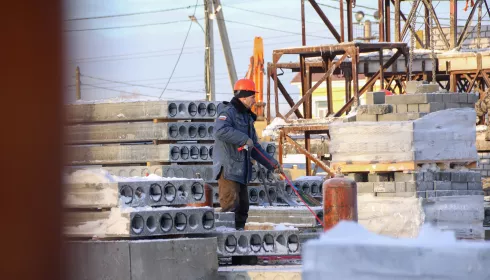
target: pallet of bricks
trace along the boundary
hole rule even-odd
[[[482,179],[483,189],[485,197],[485,216],[484,225],[486,229],[486,240],[490,239],[490,130],[488,130],[488,125],[483,125],[478,125],[477,128],[477,145],[478,155],[479,159],[477,165],[473,170],[481,173]],[[486,116],[486,120],[487,124],[488,124],[488,117]]]
[[[212,191],[218,185],[212,177],[213,135],[218,102],[163,101],[139,101],[137,102],[74,104],[66,106],[67,118],[65,147],[69,160],[65,182],[65,236],[71,240],[69,246],[75,252],[70,255],[70,263],[74,268],[70,279],[94,279],[106,274],[115,279],[159,279],[163,273],[170,279],[217,279],[218,256],[245,255],[300,255],[297,230],[261,230],[238,233],[234,229],[234,213],[218,213],[213,207]],[[265,189],[256,184],[255,195],[250,199],[259,202]],[[274,146],[265,146],[268,152],[275,153]],[[272,176],[264,172],[266,180]],[[191,268],[186,264],[190,262],[195,263]],[[104,260],[111,255],[110,262]],[[111,257],[116,252],[117,258]]]
[[[483,222],[484,218],[481,173],[470,170],[478,158],[476,147],[476,114],[471,105],[477,100],[476,94],[466,94],[439,92],[436,85],[418,84],[411,88],[407,87],[408,94],[385,96],[385,92],[375,92],[367,93],[365,105],[358,106],[357,115],[344,122],[333,123],[330,127],[331,141],[329,149],[332,156],[332,167],[357,181],[358,191],[358,206],[359,222],[374,232],[397,237],[416,237],[422,224],[432,224],[442,229],[454,231],[458,238],[471,239],[481,239],[484,235]]]

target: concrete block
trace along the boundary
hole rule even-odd
[[[415,113],[419,112],[419,104],[408,104],[408,112],[412,112]]]
[[[162,177],[173,178],[178,178],[195,179],[202,178],[205,182],[209,183],[213,183],[217,182],[212,173],[212,165],[152,165],[150,166],[124,166],[102,167],[102,169],[107,170],[110,174],[122,177],[132,177],[136,176],[141,177],[145,177],[154,174]]]
[[[407,191],[406,186],[406,182],[395,182],[395,190],[397,193],[401,192],[405,192]]]
[[[467,172],[451,172],[451,181],[454,182],[468,182]]]
[[[421,93],[419,94],[412,94],[396,95],[386,96],[386,104],[422,104],[432,102],[436,102],[436,98],[434,94],[426,93]]]
[[[481,183],[481,173],[477,172],[467,172],[467,182],[476,182]]]
[[[67,144],[91,144],[102,143],[147,142],[155,140],[214,140],[213,134],[214,130],[214,123],[210,122],[204,123],[175,122],[171,123],[137,122],[127,123],[119,123],[97,124],[65,126]]]
[[[425,182],[416,182],[417,187],[417,191],[423,191],[434,190],[434,184],[433,180],[432,182],[423,181]]]
[[[98,279],[117,280],[131,280],[131,265],[129,243],[124,241],[123,242],[115,241],[81,241],[79,242],[67,242],[66,265],[67,279],[74,280]]]
[[[440,197],[453,196],[459,196],[458,191],[454,190],[442,190],[440,191],[435,191],[436,195],[436,197]]]
[[[426,195],[425,198],[433,198],[437,196],[436,193],[436,191],[426,191]]]
[[[392,106],[387,104],[378,104],[374,105],[362,105],[358,106],[357,111],[357,116],[366,114],[371,115],[378,115],[390,113],[392,112]]]
[[[357,183],[357,192],[360,193],[373,193],[374,191],[374,183],[372,182],[359,182],[361,183]]]
[[[452,93],[451,96],[451,103],[460,103],[460,94],[458,93]]]
[[[407,113],[408,111],[408,104],[397,104],[396,107],[396,113]]]
[[[211,233],[215,231],[215,226],[214,209],[206,207],[199,207],[197,208],[177,208],[173,209],[167,208],[163,210],[156,209],[145,211],[133,211],[130,215],[130,220],[131,236],[156,236],[182,234],[200,234]]]
[[[439,178],[437,179],[440,181],[451,181],[451,172],[443,171],[439,171],[441,172],[437,172]]]
[[[392,193],[396,192],[395,183],[396,182],[381,182],[377,183],[374,183],[374,192],[379,193]]]
[[[406,90],[407,94],[413,94],[417,92],[417,90],[418,86],[422,85],[422,81],[407,81],[406,86]]]
[[[415,181],[416,179],[416,173],[395,172],[394,172],[394,178],[395,182],[404,182]]]
[[[400,121],[404,121],[415,120],[427,114],[425,113],[415,113],[412,112],[408,113],[396,113],[390,114],[378,115],[378,121],[382,122],[389,121],[396,121],[396,122]]]
[[[419,198],[426,198],[427,194],[426,195],[426,191],[417,191],[416,193],[416,197]]]
[[[439,85],[437,84],[421,84],[423,85],[418,85],[416,89],[416,94],[425,93],[434,93],[439,91],[440,89]]]
[[[443,103],[452,103],[452,98],[453,94],[449,93],[443,93],[445,94],[441,94],[443,99]]]
[[[477,183],[479,182],[468,182],[468,190],[477,191],[482,191],[482,186],[481,182]]]
[[[453,182],[455,181],[451,182],[451,189],[454,190],[468,190],[468,183],[466,182]]]
[[[376,195],[376,197],[397,197],[398,194],[394,192],[378,192],[374,195]]]
[[[235,229],[235,213],[233,212],[215,212],[215,228],[219,230],[220,227],[229,228]]]
[[[416,172],[415,175],[416,176],[415,179],[417,182],[421,182],[424,181],[424,176],[425,172]]]
[[[383,92],[367,92],[366,95],[366,104],[369,105],[380,104],[384,104],[385,102],[385,95],[387,95]]]
[[[459,108],[461,107],[460,103],[457,103],[452,102],[448,103],[445,103],[445,107],[446,109]],[[456,94],[451,94],[454,95]]]
[[[467,96],[467,102],[474,105],[478,100],[479,98],[480,97],[476,94],[472,93],[468,93]]]
[[[441,190],[452,190],[452,186],[451,182],[445,181],[434,181],[434,190],[438,191]]]
[[[434,102],[437,103],[443,103],[443,94],[441,93],[435,93],[433,94]]]
[[[405,182],[406,188],[406,192],[416,192],[417,190],[417,183],[415,182]]]
[[[142,101],[138,102],[106,103],[84,104],[73,104],[65,105],[66,118],[66,122],[71,123],[104,122],[127,121],[135,121],[159,119],[187,119],[191,118],[200,119],[212,119],[216,118],[218,102],[204,102],[182,101]]]
[[[356,117],[356,121],[359,122],[365,121],[374,122],[378,121],[378,117],[377,115],[373,115],[363,114],[361,115],[357,115]]]
[[[368,173],[348,173],[346,177],[350,178],[356,182],[367,182],[368,180]]]
[[[459,97],[459,103],[468,103],[468,94],[464,93],[460,93],[456,95],[460,96]]]
[[[218,279],[217,271],[218,271],[217,239],[213,236],[212,238],[174,239],[165,240],[137,241],[130,242],[131,252],[131,280],[162,279],[196,279],[211,280]]]
[[[299,231],[289,230],[274,230],[272,231],[236,231],[216,232],[218,246],[217,247],[218,256],[232,256],[255,255],[267,256],[268,255],[301,255],[301,245],[299,241]]]
[[[72,165],[111,164],[139,163],[156,162],[212,162],[212,145],[208,144],[162,144],[160,145],[116,145],[94,146],[67,146],[65,152],[70,155],[70,161]]]
[[[423,176],[424,176],[424,181],[429,182],[433,182],[435,179],[435,172],[429,171],[425,171]]]
[[[200,179],[195,179],[193,180],[172,180],[150,181],[133,181],[119,182],[118,185],[120,202],[125,204],[125,206],[133,207],[183,205],[191,203],[201,203],[205,202],[204,189],[204,182]]]
[[[410,120],[416,120],[428,114],[426,113],[409,113],[411,112],[407,113],[407,119]]]
[[[392,174],[390,173],[369,173],[368,176],[368,182],[388,182],[391,180],[392,176]]]
[[[421,104],[419,104],[418,112],[425,113],[430,113],[445,109],[445,107],[444,103],[432,102],[431,103]]]

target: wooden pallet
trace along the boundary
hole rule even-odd
[[[442,170],[447,168],[454,164],[458,164],[463,165],[468,168],[476,168],[476,163],[475,159],[468,159],[466,160],[442,161],[418,161],[396,162],[332,162],[331,165],[334,171],[340,170],[343,173],[365,172],[369,172],[373,173],[378,172],[411,171],[417,170],[421,165],[428,163],[434,163],[438,165]]]

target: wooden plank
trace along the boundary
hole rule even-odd
[[[417,170],[418,166],[427,163],[435,163],[442,169],[451,164],[456,163],[464,163],[466,167],[471,168],[476,165],[474,159],[463,159],[465,160],[445,161],[420,161],[398,162],[374,162],[370,163],[364,162],[354,162],[350,163],[344,162],[333,162],[331,165],[333,170],[338,170],[339,167],[342,173],[361,172],[382,172],[405,171],[410,171]]]

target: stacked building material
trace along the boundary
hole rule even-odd
[[[442,110],[454,108],[473,108],[478,99],[478,95],[471,93],[434,93],[431,88],[434,85],[421,85],[416,89],[423,92],[423,87],[428,87],[429,93],[394,95],[385,96],[385,92],[368,92],[366,98],[366,105],[362,105],[357,108],[357,117],[348,119],[350,121],[404,121],[415,120],[428,114]]]
[[[467,102],[474,103],[472,93],[463,97],[459,94],[433,93],[408,94],[401,96],[386,96],[383,102],[381,94],[373,93],[368,96],[367,101],[371,103],[385,103],[367,105],[359,110],[372,113],[375,107],[387,113],[376,115],[376,121],[363,121],[334,123],[330,125],[332,165],[335,170],[339,169],[357,182],[359,222],[375,232],[398,237],[416,237],[423,223],[431,223],[441,228],[455,231],[458,238],[479,239],[483,238],[483,194],[480,174],[461,167],[477,161],[475,120],[476,116],[474,109],[441,107],[440,104],[451,104],[459,102],[462,107],[470,107]],[[410,120],[382,122],[378,117],[389,115],[408,114],[399,112],[398,107],[410,107],[425,115]],[[431,109],[427,112],[421,112],[421,108],[425,108],[427,104]],[[447,95],[452,99],[446,99],[452,102],[443,102]],[[421,91],[421,84],[416,88]]]
[[[184,264],[190,259],[202,265],[200,273],[192,270],[193,275],[200,275],[205,279],[215,279],[217,270],[216,237],[214,209],[207,199],[205,182],[200,174],[210,177],[206,172],[212,163],[212,136],[217,104],[212,102],[164,101],[76,104],[67,106],[66,151],[69,156],[68,169],[70,174],[65,181],[65,208],[69,209],[65,217],[64,233],[67,237],[85,240],[68,244],[76,250],[70,255],[76,271],[83,271],[77,279],[89,273],[93,279],[109,276],[113,279],[140,279],[159,276],[166,271],[185,270]],[[98,263],[106,263],[104,254],[93,254],[96,250],[118,251],[122,263],[129,261],[130,274],[120,271],[106,272],[98,268]],[[191,253],[174,256],[176,263],[155,265],[154,257],[160,258],[158,249],[169,250],[175,246],[181,247],[182,251],[199,252],[211,252],[205,255]],[[107,241],[96,243],[86,240],[91,238],[119,240],[115,242]],[[194,242],[194,237],[211,236]],[[185,236],[187,241],[173,238]],[[93,262],[86,263],[88,258],[93,258]],[[171,238],[164,241],[157,238]],[[174,274],[177,278],[184,274]]]

